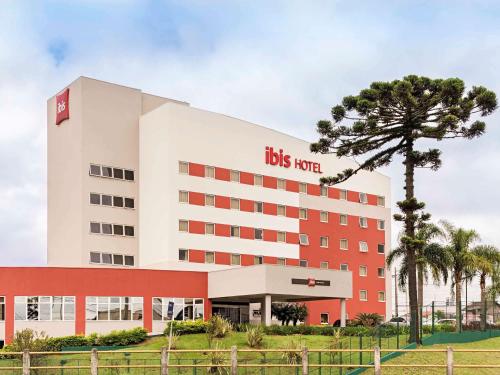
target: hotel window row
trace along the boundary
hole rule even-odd
[[[134,198],[130,198],[121,196],[117,196],[105,194],[94,193],[90,193],[90,204],[95,205],[107,206],[112,207],[126,208],[135,209],[135,203]]]
[[[93,297],[86,297],[86,320],[90,321],[94,320],[103,321],[112,321],[143,320],[143,297]]]
[[[211,166],[204,166],[204,177],[207,178],[215,179],[215,167]],[[189,174],[189,162],[179,161],[179,165],[178,170],[180,174]],[[240,171],[234,170],[230,170],[229,179],[232,182],[240,183]],[[253,186],[263,186],[263,176],[258,174],[253,174]],[[277,190],[286,190],[288,180],[277,178]],[[308,194],[308,184],[303,182],[298,182],[298,192],[302,194]],[[368,204],[368,194],[359,191],[358,196],[358,202],[362,204]],[[339,195],[339,200],[348,200],[348,191],[341,188]],[[320,196],[324,197],[328,197],[328,187],[320,185]],[[377,205],[380,206],[385,207],[385,197],[381,196],[377,196]]]
[[[368,292],[365,290],[359,290],[359,300],[362,301],[368,301]],[[383,291],[378,291],[377,294],[377,298],[378,302],[385,302],[385,292]]]
[[[75,297],[71,296],[16,296],[14,302],[15,320],[20,320],[24,321],[28,320],[43,321],[71,321],[75,319]]]
[[[90,263],[93,264],[114,265],[119,266],[129,266],[133,267],[135,264],[134,256],[129,255],[117,254],[108,253],[94,252],[90,252]]]
[[[162,297],[155,297],[153,300],[153,321],[164,321],[168,320],[168,306],[169,302],[174,302],[173,315],[173,320],[189,320],[204,319],[204,301],[200,298],[184,298]]]
[[[92,176],[108,178],[130,181],[134,181],[135,175],[134,171],[129,169],[120,168],[100,165],[96,164],[90,164],[89,174]]]
[[[90,222],[90,233],[96,234],[113,235],[120,236],[133,237],[135,231],[133,226],[118,224],[105,223],[95,222]]]
[[[179,203],[189,203],[189,191],[179,191]],[[204,199],[205,206],[210,206],[215,207],[215,196],[213,195],[205,194],[205,201]],[[240,210],[240,199],[230,197],[230,209],[236,210]],[[299,220],[308,220],[308,208],[299,208],[298,213]],[[263,202],[258,201],[254,201],[253,213],[263,213]],[[320,211],[320,222],[329,223],[329,211]],[[284,205],[277,204],[277,216],[286,216],[286,206]],[[339,220],[340,225],[348,225],[348,215],[340,213]],[[362,228],[368,228],[368,218],[364,217],[359,217],[359,226]],[[377,222],[377,230],[385,230],[385,221],[378,219]]]

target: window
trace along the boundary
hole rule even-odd
[[[286,206],[282,205],[278,205],[277,208],[277,215],[280,216],[286,216]]]
[[[101,232],[101,228],[100,223],[92,222],[90,224],[90,232],[96,234],[102,233]]]
[[[343,214],[340,214],[340,225],[346,225],[348,224],[348,220],[347,215]]]
[[[286,242],[286,232],[280,231],[278,231],[277,234],[277,242]]]
[[[179,231],[182,232],[188,232],[189,226],[189,222],[186,220],[179,220]]]
[[[323,269],[328,269],[329,267],[329,263],[327,261],[324,261],[320,262],[320,268]]]
[[[230,173],[230,181],[235,182],[240,182],[240,173],[239,171],[231,170]]]
[[[215,253],[213,252],[207,251],[209,252],[205,252],[205,263],[207,263],[211,264],[215,263]]]
[[[123,208],[124,204],[124,200],[123,197],[117,196],[113,196],[113,206],[115,207],[119,207]]]
[[[359,196],[359,202],[363,204],[367,204],[368,202],[367,194],[365,193],[361,193],[360,191]]]
[[[123,231],[121,234],[119,230],[118,230],[115,232],[113,232],[113,225],[108,223],[101,223],[101,230],[102,234],[106,234],[111,235],[114,233],[115,233],[118,235],[123,235]],[[116,227],[119,227],[117,224]],[[122,228],[121,228],[122,230],[124,229]]]
[[[239,254],[231,254],[231,265],[240,265],[241,263],[241,255]]]
[[[93,176],[101,176],[101,169],[100,165],[97,165],[91,164],[89,174]]]
[[[14,310],[15,320],[53,321],[73,321],[75,318],[75,297],[71,296],[15,296],[14,301]]]
[[[107,177],[112,178],[113,176],[113,168],[104,166],[101,166],[102,176],[103,177]]]
[[[363,241],[360,241],[359,244],[359,251],[362,252],[368,252],[368,246],[367,242]]]
[[[174,303],[173,312],[173,319],[178,321],[204,319],[204,300],[201,298],[184,298],[162,297],[154,297],[152,305],[153,307],[153,321],[165,321],[169,320],[168,313],[168,307],[170,302]]]
[[[215,167],[209,166],[205,166],[205,176],[206,178],[210,178],[214,179],[215,177]]]
[[[101,296],[97,297],[86,297],[86,320],[91,321],[95,320],[102,321],[121,321],[134,320],[139,321],[143,319],[143,297],[104,297]]]
[[[101,262],[101,253],[95,252],[90,252],[90,263],[100,264]]]
[[[205,234],[210,235],[214,235],[215,233],[215,224],[211,223],[206,223],[205,226]]]
[[[366,217],[359,217],[359,226],[362,228],[367,228],[368,226],[368,222]]]
[[[90,193],[90,204],[100,205],[101,203],[101,198],[100,194],[92,193]]]
[[[102,263],[105,264],[112,264],[112,254],[106,253],[102,253]]]
[[[124,204],[125,208],[135,208],[135,203],[133,198],[129,198],[125,197],[124,200]]]
[[[378,268],[378,277],[380,278],[384,278],[385,276],[385,268]]]
[[[320,324],[324,325],[328,325],[329,323],[329,314],[327,313],[321,313],[320,316]]]
[[[326,186],[320,186],[320,196],[324,197],[328,197],[328,187]]]
[[[230,208],[232,209],[239,210],[240,208],[240,200],[236,198],[231,198],[230,201]]]
[[[365,290],[360,290],[359,293],[359,297],[360,301],[367,301],[367,291]]]
[[[263,264],[263,256],[254,256],[254,263],[255,265],[259,265]]]
[[[277,179],[277,189],[281,190],[285,190],[286,188],[286,180],[282,179]]]
[[[324,236],[321,236],[320,239],[320,247],[327,248],[328,246],[328,237]]]
[[[231,237],[240,237],[240,227],[238,226],[231,226],[230,233]]]
[[[320,211],[320,221],[323,222],[327,223],[328,221],[328,212],[326,211]]]
[[[385,292],[383,291],[379,291],[378,294],[378,301],[381,302],[385,302]]]
[[[254,175],[254,185],[257,186],[263,186],[263,176],[261,175]]]
[[[281,266],[285,266],[286,264],[286,259],[284,258],[277,258],[277,262],[276,264]]]
[[[377,248],[377,252],[380,254],[385,254],[385,245],[383,244],[378,244]]]
[[[348,240],[346,239],[340,239],[340,249],[343,250],[348,250]]]
[[[308,214],[308,212],[306,208],[299,208],[299,219],[306,220],[307,220]]]
[[[189,172],[189,162],[179,161],[179,173],[182,174],[188,174]]]
[[[256,202],[258,201],[254,202],[254,212],[259,213],[263,213],[263,203],[261,202]]]
[[[189,251],[186,249],[179,249],[178,252],[178,257],[179,261],[189,261]]]
[[[300,261],[299,259],[299,266],[302,267],[307,267],[308,265],[308,264],[307,260],[305,260],[301,259]]]
[[[109,195],[104,195],[104,193],[101,197],[102,206],[103,205],[108,206],[112,206],[112,197]]]
[[[383,196],[377,196],[377,205],[383,207],[385,207],[385,197]]]
[[[124,259],[123,260],[123,255],[119,254],[114,254],[113,257],[113,264],[118,265],[123,265]]]
[[[5,321],[5,297],[1,296],[3,297],[0,297],[0,321]]]
[[[367,267],[363,265],[359,266],[359,276],[364,277],[368,276],[367,275]]]
[[[302,245],[309,245],[309,241],[308,236],[307,234],[299,234],[299,244]]]
[[[132,181],[134,181],[134,171],[130,170],[126,170],[124,171],[125,173],[125,180]]]
[[[206,194],[205,197],[205,206],[215,206],[215,196],[213,195]]]
[[[385,230],[385,221],[383,220],[377,220],[377,226],[378,230]]]
[[[346,264],[340,264],[340,270],[343,271],[348,271],[348,265]]]
[[[113,177],[116,179],[123,179],[124,177],[124,173],[123,169],[115,168],[113,168]]]
[[[125,266],[133,266],[135,265],[134,256],[130,256],[126,255],[124,256],[125,262]]]
[[[340,195],[339,193],[340,199],[341,200],[347,200],[347,190],[340,190]]]
[[[135,231],[133,226],[124,226],[125,232],[125,236],[129,236],[133,237]]]
[[[189,193],[186,191],[179,191],[179,202],[184,203],[188,203],[189,201]]]
[[[299,183],[299,193],[307,194],[307,184],[305,183]]]
[[[257,240],[263,240],[263,229],[255,228],[254,231],[254,238]]]

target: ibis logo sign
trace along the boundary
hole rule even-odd
[[[320,163],[315,162],[303,159],[293,158],[289,155],[284,153],[283,149],[276,150],[272,147],[267,146],[265,149],[265,163],[269,165],[278,166],[286,168],[295,167],[293,168],[299,169],[316,173],[322,173]]]
[[[56,125],[58,125],[62,122],[67,119],[69,119],[69,88],[66,88],[64,91],[56,96]]]

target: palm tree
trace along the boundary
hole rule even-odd
[[[456,332],[461,332],[461,311],[462,281],[474,273],[475,269],[476,257],[471,248],[471,247],[479,238],[478,233],[474,230],[461,228],[457,228],[447,221],[440,221],[444,229],[447,245],[445,246],[451,257],[452,282],[451,287],[455,289],[456,311]]]
[[[448,277],[448,270],[451,259],[446,249],[438,243],[433,241],[443,236],[442,230],[436,224],[420,223],[419,222],[415,237],[419,244],[416,250],[416,255],[418,298],[418,304],[421,308],[423,304],[423,293],[424,281],[428,280],[430,274],[437,284],[442,278],[446,285]],[[408,266],[406,257],[407,251],[401,242],[399,246],[391,251],[386,260],[389,267],[399,258],[401,259],[401,266],[399,274],[399,284],[402,288],[406,286],[408,273]]]
[[[500,270],[500,253],[496,247],[487,245],[480,245],[475,247],[472,251],[476,258],[475,261],[475,268],[479,276],[481,295],[481,317],[480,326],[483,331],[486,327],[486,317],[487,313],[486,300],[487,296],[486,285],[486,281],[487,277],[491,277],[492,281],[497,280]]]

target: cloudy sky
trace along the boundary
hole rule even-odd
[[[355,93],[375,80],[392,80],[408,74],[419,74],[437,78],[462,77],[468,86],[484,85],[500,94],[500,3],[493,1],[207,1],[44,1],[17,1],[1,0],[0,8],[0,265],[44,264],[46,248],[46,99],[79,76],[83,75],[143,89],[147,92],[188,101],[194,106],[243,118],[309,140],[316,139],[314,125],[317,120],[328,117],[330,108],[344,96]],[[481,233],[484,242],[500,245],[500,201],[497,196],[500,189],[500,113],[487,119],[488,133],[479,140],[443,142],[443,167],[439,172],[421,171],[417,174],[417,192],[436,220],[445,218],[461,226],[475,228]],[[393,178],[394,202],[402,197],[402,167],[396,163],[384,172]]]

